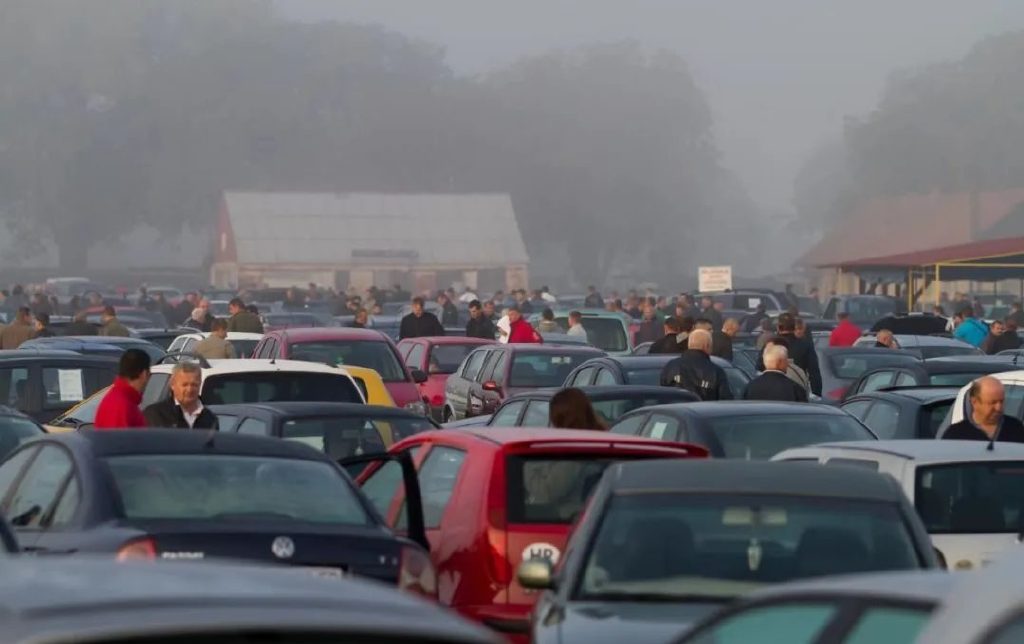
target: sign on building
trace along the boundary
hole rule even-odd
[[[703,266],[699,268],[699,281],[698,290],[701,292],[713,292],[729,290],[733,289],[732,274],[732,266]]]

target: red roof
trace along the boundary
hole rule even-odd
[[[1015,256],[1024,255],[1024,237],[1008,238],[973,242],[920,251],[877,257],[866,258],[844,263],[847,267],[910,267],[959,262],[969,262],[973,260],[990,260],[1000,257],[1007,257],[1006,263],[1020,263],[1020,258]]]

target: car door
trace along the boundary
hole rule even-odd
[[[418,369],[426,372],[427,368],[424,362],[426,354],[426,349],[423,344],[416,343],[411,346],[403,363],[410,369]]]
[[[520,426],[534,428],[548,427],[550,424],[549,412],[550,408],[550,400],[541,398],[530,400],[519,424]]]
[[[567,380],[564,386],[567,387],[576,387],[589,386],[592,382],[593,377],[596,370],[596,367],[584,367],[572,375],[570,379]]]
[[[862,400],[851,400],[841,405],[841,409],[858,419],[863,423],[873,404],[873,400]]]
[[[484,349],[474,351],[467,356],[458,372],[450,377],[446,382],[445,391],[447,405],[451,409],[453,417],[443,420],[460,420],[466,417],[468,407],[470,387],[475,378],[494,351]]]
[[[470,411],[474,409],[474,395],[479,397],[480,410],[478,414],[489,414],[494,412],[502,402],[506,393],[507,369],[510,358],[510,351],[498,351],[497,359],[493,360],[490,369],[485,368],[474,382],[473,389],[470,399]]]
[[[17,482],[7,491],[0,505],[0,510],[15,531],[22,547],[28,551],[68,552],[74,549],[65,534],[63,538],[55,533],[69,526],[75,516],[80,500],[80,483],[74,472],[73,461],[69,452],[62,446],[46,443],[33,456]],[[49,528],[54,528],[54,536],[42,537]],[[55,516],[59,521],[54,524]]]

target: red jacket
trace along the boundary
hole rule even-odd
[[[516,322],[511,324],[508,343],[542,343],[542,339],[540,335],[529,322],[522,318]]]
[[[94,423],[95,429],[119,429],[143,427],[148,426],[139,407],[142,398],[141,394],[128,383],[124,378],[118,377],[100,402],[95,415]]]
[[[830,347],[848,347],[853,346],[862,333],[859,327],[847,319],[841,321],[833,330],[830,335],[829,344]]]

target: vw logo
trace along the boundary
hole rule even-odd
[[[282,536],[275,538],[271,545],[271,551],[278,559],[289,559],[295,554],[295,545],[292,539],[286,536]]]

